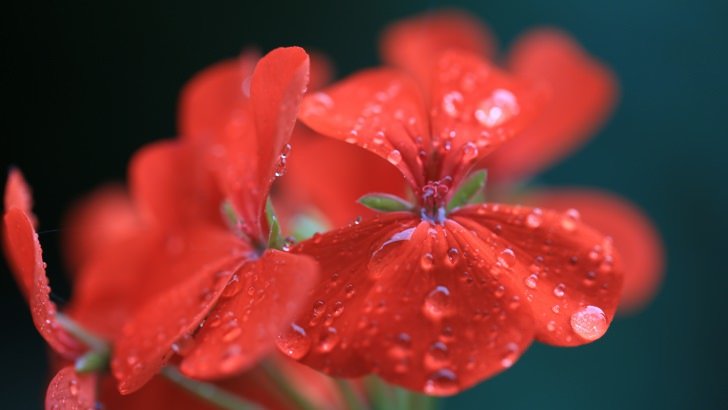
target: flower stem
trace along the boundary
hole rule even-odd
[[[226,391],[213,384],[187,378],[174,367],[169,366],[162,369],[162,373],[166,378],[193,394],[209,402],[222,409],[229,410],[258,410],[260,407]]]
[[[351,384],[348,380],[342,379],[334,379],[337,385],[349,410],[367,410],[368,407],[363,401],[359,394],[352,388]]]
[[[317,410],[317,407],[304,396],[289,382],[287,378],[274,363],[267,360],[265,360],[259,365],[266,374],[274,383],[278,389],[280,389],[281,394],[288,398],[295,403],[298,408],[305,410]]]
[[[95,335],[81,326],[69,317],[61,313],[56,313],[56,322],[64,329],[78,340],[88,346],[91,350],[100,351],[108,350],[108,345],[103,339]]]

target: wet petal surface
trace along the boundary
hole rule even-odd
[[[54,376],[49,385],[46,393],[45,404],[46,410],[91,410],[96,408],[96,375],[92,374],[77,374],[72,366],[68,366],[63,368]]]

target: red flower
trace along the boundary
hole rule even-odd
[[[388,214],[313,238],[300,244],[295,251],[316,257],[326,278],[312,297],[312,311],[295,322],[303,331],[288,334],[303,362],[328,373],[351,377],[374,371],[393,383],[439,396],[454,393],[512,365],[534,337],[551,344],[573,346],[595,340],[604,333],[616,309],[622,273],[609,239],[567,214],[515,206],[490,204],[449,206],[456,188],[476,163],[527,126],[536,112],[530,89],[474,55],[446,51],[438,61],[427,92],[403,72],[385,69],[363,71],[320,93],[305,97],[299,118],[319,133],[363,147],[386,159],[399,170],[418,197],[412,210]]]
[[[131,165],[131,177],[135,199],[147,225],[122,256],[111,251],[106,267],[120,263],[125,271],[145,271],[155,284],[130,284],[158,289],[125,325],[122,336],[116,339],[112,367],[122,393],[135,391],[150,379],[182,345],[187,345],[180,367],[185,374],[199,378],[216,378],[237,373],[251,366],[271,350],[277,333],[296,312],[316,274],[316,267],[311,259],[272,249],[265,250],[270,227],[265,218],[265,203],[282,151],[288,141],[308,75],[308,56],[300,48],[276,49],[259,61],[251,74],[248,59],[220,64],[201,74],[194,82],[199,85],[195,103],[200,108],[217,100],[215,107],[228,111],[193,111],[202,117],[188,116],[188,140],[155,144],[140,152]],[[221,70],[240,79],[235,90],[223,89],[205,82]],[[236,218],[230,227],[226,226],[220,209],[226,197]]]
[[[514,73],[537,84],[549,97],[549,101],[533,123],[517,137],[508,142],[479,166],[487,168],[490,190],[489,197],[507,200],[516,185],[566,156],[585,142],[598,128],[613,108],[617,93],[616,79],[609,69],[593,59],[570,36],[552,29],[535,29],[519,38],[505,59],[505,65]],[[633,310],[649,301],[659,285],[664,263],[661,241],[650,221],[633,204],[612,194],[607,198],[598,194],[589,200],[592,191],[577,192],[572,190],[562,199],[557,199],[558,189],[543,204],[528,200],[532,205],[549,207],[555,200],[559,209],[573,208],[580,210],[585,222],[612,236],[618,249],[634,249],[633,244],[646,251],[639,257],[624,257],[626,275],[621,306],[625,310]],[[418,16],[396,23],[385,32],[381,47],[385,61],[420,77],[432,69],[431,57],[416,58],[416,56],[430,56],[447,49],[472,51],[490,59],[494,53],[494,41],[487,28],[464,13],[447,11]],[[639,221],[631,225],[624,221]],[[536,196],[543,198],[544,191]],[[571,199],[578,200],[569,206]]]

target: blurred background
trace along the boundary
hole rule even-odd
[[[446,409],[557,409],[725,408],[728,330],[726,240],[728,229],[728,119],[728,2],[703,0],[619,0],[605,1],[477,0],[456,2],[371,0],[367,2],[318,1],[202,2],[169,1],[145,2],[36,1],[4,6],[2,15],[3,66],[2,85],[4,103],[0,152],[3,168],[12,163],[21,168],[34,189],[41,234],[53,288],[62,299],[70,297],[57,246],[62,215],[75,200],[105,181],[124,179],[127,160],[138,147],[155,139],[174,136],[178,93],[186,80],[203,67],[255,44],[265,51],[280,45],[299,45],[328,53],[341,76],[377,62],[377,35],[388,22],[416,13],[451,5],[471,12],[488,23],[504,48],[519,34],[534,26],[553,25],[570,32],[587,50],[613,68],[621,82],[621,101],[611,120],[585,148],[539,177],[540,184],[594,186],[616,192],[640,205],[658,225],[667,249],[667,272],[661,291],[651,305],[634,316],[618,318],[604,338],[594,344],[569,350],[535,344],[512,369],[444,403]],[[0,398],[3,409],[39,408],[47,382],[45,346],[33,326],[25,303],[4,264],[0,276],[0,307],[5,323],[0,342]]]

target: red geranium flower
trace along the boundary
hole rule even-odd
[[[517,40],[503,62],[514,73],[537,84],[548,95],[549,101],[533,123],[479,165],[488,169],[489,199],[511,200],[513,192],[526,180],[569,154],[587,141],[613,109],[617,94],[616,79],[609,69],[591,57],[569,36],[556,30],[543,28],[530,31]],[[616,247],[624,252],[625,278],[619,310],[633,311],[647,303],[657,291],[665,265],[661,241],[649,218],[628,201],[615,195],[571,189],[542,190],[532,193],[520,192],[516,198],[532,205],[562,210],[577,209],[584,221],[611,236]],[[410,18],[394,24],[386,30],[381,43],[381,53],[385,61],[423,79],[432,69],[432,62],[437,54],[449,49],[466,50],[493,60],[496,50],[494,38],[483,24],[466,14],[458,11],[440,11]]]
[[[416,204],[385,198],[391,208],[401,210],[315,237],[296,246],[295,251],[316,257],[325,277],[312,298],[312,310],[297,320],[294,332],[287,334],[303,362],[331,374],[351,377],[374,371],[393,383],[435,395],[452,394],[512,365],[534,338],[550,344],[571,346],[593,341],[604,334],[617,306],[622,273],[610,241],[569,214],[500,204],[466,205],[468,184],[460,184],[477,163],[527,126],[536,113],[533,93],[529,88],[471,53],[447,51],[438,59],[427,88],[421,86],[404,72],[387,69],[374,69],[355,74],[330,88],[304,98],[300,118],[319,133],[363,147],[386,159],[399,170],[416,196]]]

